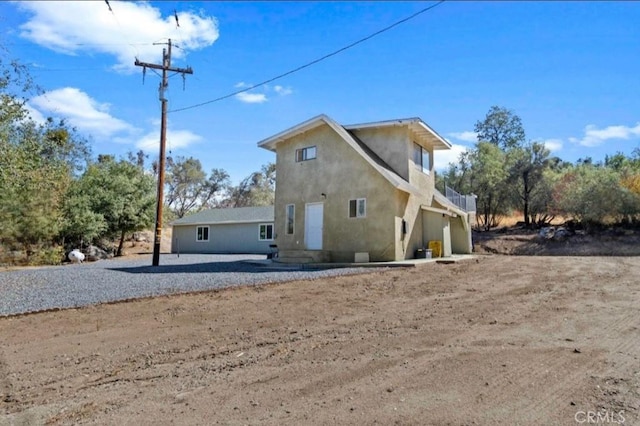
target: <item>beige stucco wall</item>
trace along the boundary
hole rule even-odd
[[[329,252],[329,261],[353,261],[354,252],[369,252],[371,260],[392,260],[396,257],[394,219],[406,198],[328,126],[322,126],[278,144],[276,161],[277,173],[275,209],[276,223],[276,243],[280,251],[306,251],[304,236],[305,228],[305,204],[323,202],[324,209],[323,250]],[[349,199],[366,198],[366,218],[349,218]],[[295,150],[315,145],[317,149],[317,159],[295,162]],[[288,204],[295,204],[295,230],[293,235],[285,234],[286,208]]]
[[[411,157],[408,144],[404,142],[408,139],[408,131],[402,127],[391,127],[387,128],[369,128],[352,131],[354,134],[382,159],[399,175],[404,179],[409,181],[409,162],[406,160]],[[402,140],[404,143],[397,143]]]
[[[401,260],[414,258],[415,250],[426,246],[430,239],[442,240],[443,224],[441,214],[425,215],[422,206],[432,204],[434,189],[433,161],[429,173],[424,173],[413,163],[413,146],[414,140],[406,129],[401,127],[359,130],[356,134],[358,138],[410,183],[421,190],[420,194],[411,194],[397,189],[328,125],[321,125],[313,129],[278,143],[276,161],[277,175],[275,205],[275,242],[282,255],[301,258],[308,257],[316,261],[353,262],[355,252],[367,252],[371,261]],[[323,249],[320,254],[306,250],[305,235],[305,206],[309,203],[323,203]],[[349,199],[366,198],[366,218],[349,218]],[[316,159],[296,163],[295,150],[312,146],[316,146]],[[295,229],[292,235],[285,234],[286,208],[290,203],[295,205]],[[402,221],[406,222],[406,235],[402,231]]]
[[[396,238],[396,251],[395,260],[409,259],[414,257],[416,249],[425,247],[427,243],[424,238],[423,228],[425,224],[422,217],[421,205],[430,205],[434,191],[433,150],[428,145],[422,145],[430,154],[431,159],[429,173],[425,173],[414,164],[413,157],[413,144],[418,142],[407,128],[401,126],[384,128],[370,128],[354,131],[357,137],[361,140],[401,176],[413,185],[421,190],[420,195],[404,193],[398,197],[402,201],[396,204],[396,217],[407,222],[407,234]],[[442,223],[439,219],[436,224],[442,235]]]

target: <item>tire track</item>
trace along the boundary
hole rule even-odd
[[[13,387],[11,382],[9,378],[9,371],[8,364],[6,363],[4,354],[0,352],[0,407],[7,407],[2,410],[7,412],[6,408],[16,402],[13,393]]]
[[[590,359],[580,363],[580,368],[568,374],[563,380],[551,385],[545,397],[524,408],[523,415],[533,415],[537,413],[545,413],[556,412],[570,402],[571,395],[575,393],[576,386],[588,376],[592,376],[596,373],[605,371],[603,361],[619,352],[630,355],[632,350],[640,347],[640,334],[635,334],[634,338],[623,341],[613,347],[608,344],[611,342],[605,341],[605,345],[601,345],[592,351],[575,354],[579,356],[595,353]],[[609,332],[620,331],[621,327],[630,326],[634,324],[640,324],[640,319],[634,311],[606,324],[603,330]],[[633,362],[633,356],[625,357],[627,361],[617,365],[616,371],[628,371],[637,365]]]

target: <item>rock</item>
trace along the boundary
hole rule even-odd
[[[86,254],[87,260],[92,261],[96,261],[101,260],[108,259],[112,257],[112,255],[104,250],[96,246],[91,245],[85,250]]]
[[[563,241],[570,237],[573,233],[569,228],[563,227],[557,227],[550,226],[552,227],[545,227],[540,229],[538,236],[540,238],[546,240]]]
[[[133,240],[137,242],[144,242],[146,243],[151,242],[150,236],[146,233],[134,233],[133,236]]]
[[[560,227],[556,229],[554,234],[553,237],[554,240],[564,240],[568,238],[571,234],[569,230],[563,227]]]
[[[543,239],[553,239],[553,238],[555,234],[555,228],[553,227],[545,227],[540,229],[538,236]]]

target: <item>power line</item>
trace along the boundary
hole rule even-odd
[[[135,52],[136,57],[140,55],[140,53],[136,45],[132,44],[126,35],[124,30],[110,4],[108,0],[104,0],[107,5],[109,10],[120,30],[120,34],[126,43],[131,47],[132,47]]]
[[[183,74],[193,74],[192,68],[177,68],[171,66],[171,60],[172,46],[171,39],[168,39],[168,49],[163,49],[163,61],[162,65],[155,64],[151,63],[141,62],[136,58],[135,65],[143,67],[143,72],[148,68],[154,70],[162,70],[162,80],[159,93],[162,108],[161,115],[161,126],[160,143],[157,192],[156,215],[156,221],[152,262],[152,266],[158,266],[159,262],[162,225],[165,163],[166,156],[165,154],[166,144],[167,117],[167,100],[165,95],[169,84],[167,71],[170,71]]]
[[[339,49],[314,60],[284,73],[259,83],[251,86],[208,101],[203,102],[189,106],[167,111],[170,113],[183,111],[199,107],[226,99],[241,93],[249,91],[256,88],[267,84],[287,76],[302,70],[345,51],[368,40],[410,20],[442,4],[446,0],[441,0],[436,3],[420,10],[417,12],[367,36]]]

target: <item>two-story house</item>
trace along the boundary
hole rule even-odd
[[[394,261],[414,258],[416,250],[427,247],[430,241],[439,241],[444,255],[471,253],[472,248],[469,215],[452,203],[436,189],[434,184],[433,151],[450,149],[451,145],[419,118],[411,118],[345,126],[339,124],[326,115],[320,115],[259,142],[258,146],[276,152],[275,238],[281,262],[310,262]]]

